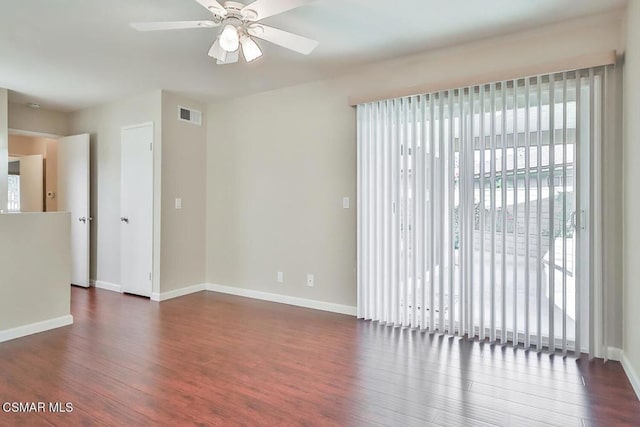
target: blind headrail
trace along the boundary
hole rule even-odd
[[[480,85],[495,82],[515,79],[544,74],[549,74],[615,64],[617,60],[617,54],[615,50],[607,51],[572,57],[540,64],[526,66],[476,75],[468,78],[453,80],[445,80],[407,87],[386,90],[378,92],[351,95],[348,99],[349,105],[354,106],[371,102],[436,92],[451,89]]]

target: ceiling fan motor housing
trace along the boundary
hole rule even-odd
[[[228,1],[224,3],[224,7],[227,13],[227,16],[233,16],[243,20],[245,19],[252,20],[257,18],[257,14],[255,11],[248,9],[242,10],[246,7],[244,4],[234,1]]]

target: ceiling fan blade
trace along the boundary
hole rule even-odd
[[[229,53],[220,47],[219,39],[218,37],[212,45],[208,53],[209,56],[220,61],[225,61]]]
[[[170,30],[186,29],[205,28],[210,28],[218,26],[220,24],[213,21],[207,20],[202,21],[181,21],[159,22],[138,22],[129,24],[131,27],[139,31],[147,31]]]
[[[227,15],[227,13],[224,7],[218,1],[214,0],[196,0],[197,2],[217,16],[223,17]]]
[[[235,50],[237,51],[227,53],[226,58],[223,60],[218,59],[217,64],[222,65],[237,63],[239,59],[239,50]]]
[[[244,7],[241,11],[242,16],[246,19],[252,21],[256,21],[264,19],[268,17],[282,13],[292,9],[300,7],[311,3],[316,0],[257,0],[252,3]]]
[[[319,44],[317,41],[282,30],[260,24],[256,24],[250,26],[247,30],[250,35],[297,52],[306,55],[310,54]]]

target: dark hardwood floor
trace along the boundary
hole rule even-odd
[[[0,344],[0,402],[72,402],[73,413],[4,413],[0,408],[0,426],[99,425],[134,426],[161,425],[314,425],[409,426],[416,425],[473,426],[488,425],[527,426],[640,425],[640,405],[619,363],[554,356],[384,326],[346,316],[208,292],[203,292],[160,303],[101,290],[72,288],[72,306],[75,325]]]

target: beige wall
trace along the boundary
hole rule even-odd
[[[620,12],[564,23],[522,33],[442,49],[366,67],[341,78],[273,91],[209,105],[207,160],[207,276],[208,282],[349,305],[356,304],[356,213],[355,209],[356,173],[355,111],[347,106],[348,97],[381,93],[392,89],[442,82],[461,81],[494,74],[504,70],[521,69],[572,57],[620,48]],[[315,288],[305,287],[304,275],[308,272],[317,274]],[[341,209],[341,196],[351,196],[352,210]],[[276,284],[276,271],[285,271],[285,284]]]
[[[119,286],[120,282],[120,213],[121,127],[149,122],[154,122],[154,142],[156,149],[154,155],[154,168],[160,171],[161,127],[161,91],[157,90],[120,101],[88,108],[69,114],[69,134],[91,133],[91,215],[94,219],[91,228],[91,279]],[[154,183],[154,208],[158,214],[160,200],[159,183]],[[159,224],[157,220],[154,224],[154,240],[159,243]],[[159,271],[154,271],[154,278],[159,279]],[[157,259],[155,265],[159,268]]]
[[[640,1],[629,1],[626,28],[625,78],[624,101],[624,131],[623,198],[624,202],[623,217],[624,241],[623,245],[624,316],[624,340],[623,349],[630,368],[635,372],[636,380],[640,379],[640,333],[638,329],[640,325],[640,258],[640,224],[637,219],[640,208],[640,195],[637,190],[640,178],[640,117]]]
[[[0,337],[4,330],[70,315],[70,218],[68,213],[29,213],[25,214],[0,214],[0,291]]]
[[[0,212],[7,210],[7,205],[8,189],[7,185],[8,163],[8,93],[7,89],[0,88]]]
[[[240,287],[353,306],[355,302],[355,199],[356,193],[355,110],[347,105],[345,89],[328,82],[321,82],[262,94],[210,106],[207,155],[208,161],[208,237],[207,280],[211,283]],[[307,272],[315,274],[315,288],[304,285]],[[352,208],[348,210],[342,208],[342,196],[351,197]],[[276,284],[276,271],[284,271],[285,284]]]
[[[35,132],[58,136],[65,136],[69,135],[69,114],[64,112],[52,111],[44,109],[33,109],[21,104],[9,103],[9,129]]]
[[[50,138],[37,137],[21,135],[10,134],[8,146],[10,156],[32,155],[39,154],[46,158],[47,142]]]
[[[162,98],[162,215],[161,283],[160,291],[165,292],[192,285],[205,283],[206,219],[206,116],[206,105],[163,91]],[[178,120],[178,105],[188,108],[192,108],[203,112],[203,124],[199,126],[184,122]],[[182,209],[175,209],[175,198],[182,198]]]
[[[57,144],[56,140],[49,138],[21,135],[9,134],[9,155],[15,156],[32,155],[42,155],[45,160],[45,182],[44,193],[45,210],[48,212],[53,212],[57,210],[57,198],[46,198],[46,192],[57,192]]]

